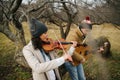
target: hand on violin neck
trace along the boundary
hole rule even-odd
[[[70,41],[73,43],[72,46],[72,47],[76,47],[77,45],[77,41]]]
[[[81,44],[85,47],[88,46],[86,43]]]
[[[73,61],[71,56],[67,53],[63,55],[63,56],[65,60],[65,61],[69,61],[72,62]]]

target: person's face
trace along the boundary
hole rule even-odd
[[[81,29],[84,35],[87,35],[91,30],[87,28],[83,28]]]
[[[41,35],[40,36],[41,40],[46,42],[48,38],[48,34],[47,33],[48,32],[44,33]]]

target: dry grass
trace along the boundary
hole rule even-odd
[[[112,58],[108,60],[108,64],[110,69],[110,75],[113,77],[109,80],[120,80],[120,63],[119,65],[120,61],[119,63],[120,57],[120,43],[119,45],[120,41],[120,30],[119,30],[112,25],[110,24],[103,24],[99,26],[98,25],[94,25],[92,32],[93,39],[94,38],[96,38],[100,36],[105,36],[110,40],[112,47],[111,46],[112,53],[114,58]],[[15,48],[14,43],[11,42],[6,36],[1,33],[0,34],[0,66],[3,65],[8,66],[8,63],[11,61],[10,65],[9,66],[15,65],[14,64],[13,57]],[[51,24],[47,24],[49,29],[48,34],[49,37],[55,39],[56,39],[54,34],[56,34],[58,38],[60,38],[60,34],[59,27],[54,26],[56,25]],[[28,25],[26,25],[28,24],[24,22],[23,25],[24,25],[23,29],[24,27],[25,37],[26,41],[29,42],[30,38],[31,38]],[[0,76],[2,76],[2,74],[6,75],[7,79],[8,80],[16,80],[14,76],[15,76],[15,73],[10,72],[12,73],[9,76],[7,73],[1,72],[1,71],[4,71],[0,69],[0,74],[1,73]],[[19,75],[23,74],[22,75],[21,77],[25,76],[25,73],[22,73],[20,74]],[[94,72],[92,76],[89,75],[89,77],[93,77],[94,75],[95,77]],[[71,31],[75,28],[74,25],[71,29]],[[68,77],[64,80],[69,80]],[[16,66],[15,70],[18,69]],[[92,80],[96,80],[94,79],[89,79]],[[26,80],[24,79],[26,78],[22,79],[22,80]],[[6,70],[5,68],[4,72]],[[21,71],[23,70],[18,70]],[[19,80],[18,78],[17,80]],[[17,75],[18,77],[18,74]],[[8,79],[9,78],[11,79]]]
[[[100,27],[97,25],[94,26],[92,32],[93,37],[98,38],[96,37],[102,36],[106,36],[110,41],[112,46],[112,50],[116,50],[119,51],[120,46],[119,42],[120,44],[120,37],[119,33],[120,35],[120,30],[118,30],[118,29],[113,26],[115,25],[109,24],[104,24],[100,25]]]

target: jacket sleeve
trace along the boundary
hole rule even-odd
[[[42,63],[40,62],[39,61],[33,54],[32,51],[24,47],[23,50],[23,54],[30,67],[32,68],[32,70],[38,73],[41,73],[46,72],[50,70],[54,69],[63,64],[65,61],[63,57],[58,58],[47,62]],[[59,64],[58,65],[58,63],[59,63]]]
[[[66,41],[77,41],[78,43],[82,42],[81,35],[82,37],[81,31],[80,33],[79,29],[76,29],[74,30],[68,34],[68,35],[66,39]],[[84,57],[76,52],[75,50],[72,55],[73,60],[81,62],[79,61],[81,61],[85,58]],[[69,45],[68,46],[67,50],[70,48],[71,44]]]

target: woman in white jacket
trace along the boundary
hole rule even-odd
[[[27,62],[32,70],[33,80],[61,80],[61,78],[59,74],[58,67],[62,65],[64,63],[65,63],[66,60],[70,61],[71,60],[71,56],[74,51],[77,44],[77,42],[73,41],[72,40],[73,44],[67,52],[68,53],[59,58],[55,59],[54,53],[55,54],[56,54],[55,51],[52,51],[48,53],[44,52],[46,51],[44,50],[42,44],[43,46],[43,42],[46,42],[48,38],[47,31],[48,30],[46,26],[38,21],[39,20],[33,19],[32,19],[30,23],[31,23],[31,30],[32,38],[30,42],[23,48],[23,54]]]

